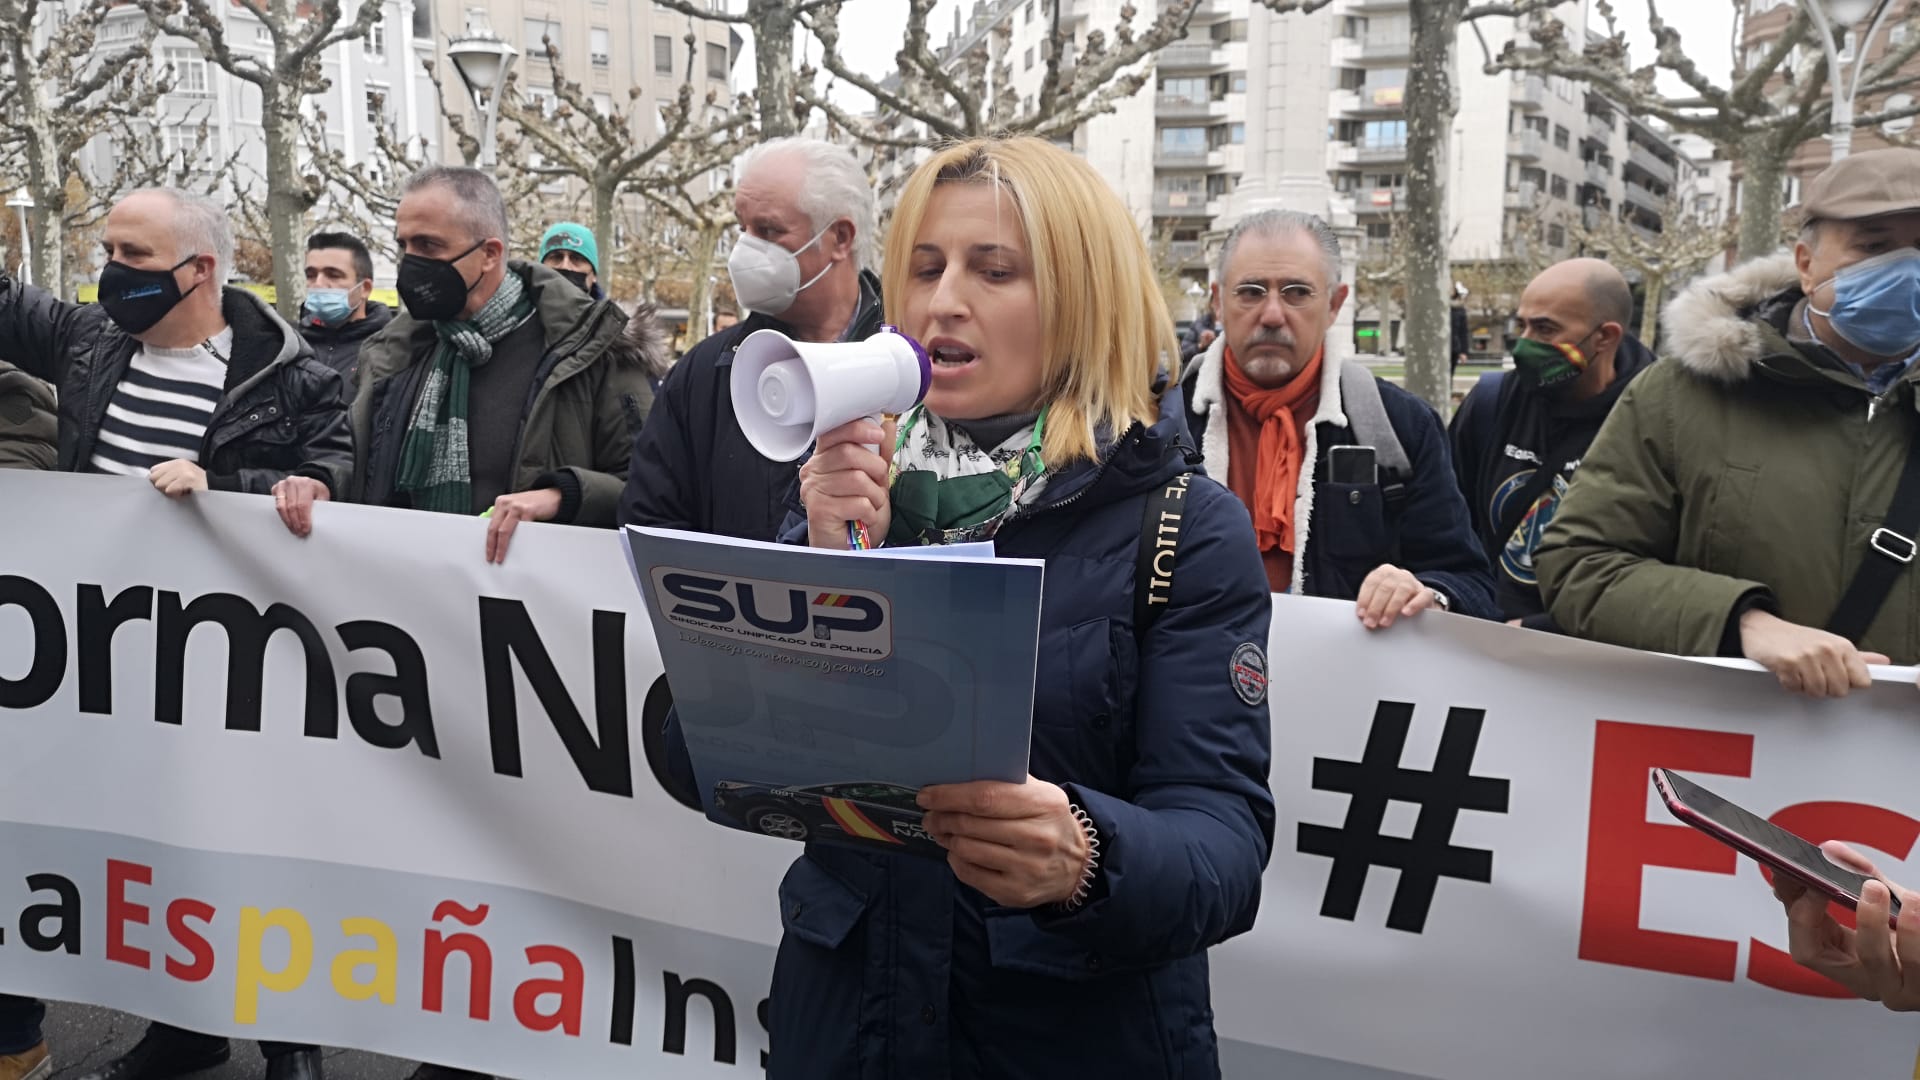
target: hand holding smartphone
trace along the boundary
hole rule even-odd
[[[1680,821],[1749,856],[1779,873],[1787,874],[1846,907],[1857,910],[1867,877],[1833,861],[1817,846],[1720,797],[1675,772],[1657,768],[1652,770],[1653,781],[1669,811]],[[1891,897],[1890,921],[1898,918],[1900,904],[1897,891],[1888,886]]]

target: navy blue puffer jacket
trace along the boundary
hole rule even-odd
[[[1005,525],[994,542],[1000,556],[1046,560],[1031,764],[1033,775],[1061,786],[1094,820],[1104,847],[1096,899],[1072,915],[1001,908],[957,880],[944,864],[810,845],[788,872],[779,895],[784,930],[770,996],[771,1076],[775,1080],[923,1080],[1210,1077],[1218,1075],[1206,950],[1253,925],[1274,828],[1267,707],[1259,694],[1235,690],[1234,653],[1248,642],[1265,654],[1272,603],[1246,511],[1223,487],[1196,475],[1188,492],[1169,606],[1141,642],[1132,623],[1136,557],[1147,497],[1181,472],[1192,471],[1178,386],[1163,394],[1161,422],[1127,432],[1101,460],[1063,469],[1044,489],[1042,505]]]

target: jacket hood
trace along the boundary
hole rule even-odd
[[[1100,460],[1078,462],[1068,467],[1046,487],[1034,512],[1043,512],[1071,499],[1093,505],[1124,499],[1159,486],[1182,472],[1204,473],[1187,427],[1185,400],[1182,385],[1171,381],[1159,395],[1157,420],[1151,426],[1139,422],[1116,439],[1104,431],[1098,441],[1103,448]]]
[[[222,313],[234,335],[233,356],[229,359],[228,394],[236,396],[268,376],[276,367],[314,354],[305,339],[270,306],[250,290],[227,286],[222,292]]]
[[[622,333],[623,340],[637,356],[647,375],[656,380],[664,378],[673,363],[666,331],[658,319],[658,307],[652,301],[640,300],[628,319]]]
[[[1778,330],[1758,313],[1760,308],[1787,293],[1798,293],[1799,279],[1792,254],[1781,254],[1747,262],[1724,273],[1699,280],[1675,297],[1666,307],[1662,317],[1666,335],[1663,350],[1668,357],[1697,375],[1728,384],[1744,382],[1752,373],[1756,362],[1778,350]]]

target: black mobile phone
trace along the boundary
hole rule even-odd
[[[1343,446],[1331,447],[1328,456],[1328,467],[1329,479],[1332,483],[1354,485],[1372,485],[1378,483],[1375,447],[1369,446]]]
[[[1848,908],[1857,908],[1866,877],[1829,859],[1819,847],[1728,801],[1671,770],[1652,769],[1654,785],[1670,811],[1680,821],[1780,872],[1795,878]],[[1900,908],[1898,896],[1891,896],[1891,917],[1897,918]]]

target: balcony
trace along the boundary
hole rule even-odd
[[[1585,174],[1587,182],[1601,188],[1609,187],[1612,174],[1610,168],[1596,160],[1587,160],[1585,164]]]
[[[1208,199],[1204,191],[1172,192],[1156,191],[1153,196],[1153,214],[1156,218],[1171,217],[1182,217],[1207,218],[1211,216],[1208,211]]]
[[[1530,212],[1536,209],[1538,201],[1538,186],[1531,182],[1522,182],[1517,189],[1508,189],[1504,194],[1503,204],[1507,209]]]
[[[1538,131],[1528,129],[1523,131],[1510,134],[1508,142],[1508,156],[1522,161],[1537,161],[1542,156],[1545,140]]]
[[[1363,117],[1396,116],[1404,112],[1404,87],[1363,87],[1353,90],[1338,90],[1333,93],[1332,102],[1336,115],[1344,117]]]
[[[1639,142],[1630,140],[1628,160],[1664,185],[1671,186],[1676,180],[1676,166],[1664,160],[1653,151]]]
[[[1360,39],[1355,55],[1357,60],[1364,64],[1404,63],[1411,57],[1411,39],[1409,35],[1396,34],[1392,35],[1370,36]]]
[[[1159,71],[1206,71],[1226,68],[1228,64],[1226,50],[1209,43],[1180,42],[1163,48],[1156,55],[1156,64]]]
[[[1510,99],[1512,106],[1523,111],[1536,111],[1545,107],[1548,94],[1545,80],[1537,76],[1528,76],[1513,83]]]
[[[1168,243],[1167,254],[1170,262],[1181,267],[1197,264],[1205,264],[1205,244],[1201,241],[1173,241]]]
[[[1410,10],[1412,0],[1347,0],[1343,10],[1352,14],[1403,12]]]
[[[1350,193],[1354,203],[1354,212],[1361,215],[1372,214],[1386,214],[1404,211],[1408,205],[1405,188],[1374,188],[1356,190]]]
[[[1614,130],[1612,117],[1589,113],[1587,117],[1586,136],[1604,146],[1610,146]]]
[[[1352,144],[1341,152],[1343,163],[1360,165],[1402,162],[1406,159],[1406,145],[1404,141],[1391,142],[1364,142]]]
[[[1633,180],[1626,180],[1624,184],[1624,193],[1627,201],[1652,213],[1657,216],[1665,210],[1667,201],[1665,197],[1659,195],[1649,188]]]
[[[1187,95],[1162,93],[1155,96],[1155,116],[1164,119],[1198,119],[1225,118],[1228,112],[1225,100],[1196,99]]]

